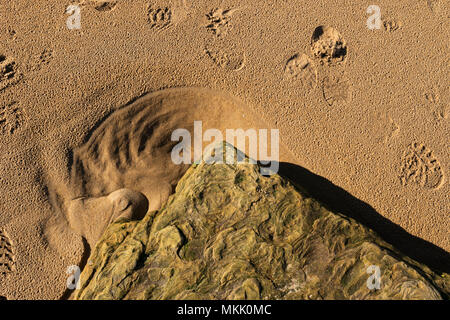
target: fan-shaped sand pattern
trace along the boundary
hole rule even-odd
[[[146,95],[112,114],[93,132],[88,142],[74,151],[71,182],[75,189],[74,196],[101,196],[121,188],[127,188],[142,192],[149,199],[149,210],[157,209],[172,192],[177,182],[188,168],[188,164],[176,165],[171,161],[171,150],[179,141],[171,141],[171,134],[175,129],[184,128],[190,131],[194,144],[193,121],[202,121],[203,133],[209,128],[216,128],[225,134],[225,129],[250,128],[258,129],[259,126],[252,121],[248,111],[239,100],[221,93],[217,93],[204,89],[181,88],[165,90]],[[205,141],[204,146],[210,143]]]

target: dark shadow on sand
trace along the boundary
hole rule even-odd
[[[410,234],[401,227],[384,217],[368,204],[358,199],[343,189],[333,184],[332,182],[301,167],[290,163],[282,162],[279,168],[279,175],[287,178],[295,184],[305,189],[311,197],[315,198],[331,211],[337,212],[352,218],[378,233],[384,240],[392,245],[405,255],[417,261],[426,265],[434,271],[440,274],[444,272],[450,273],[450,253],[439,247],[431,243]]]
[[[87,263],[90,256],[91,250],[87,241],[85,240],[87,239],[82,238],[83,246],[84,247],[83,254],[81,258],[81,260],[79,264],[80,269],[83,270]],[[63,294],[59,299],[62,300],[66,300],[70,299],[71,296],[74,291],[67,288],[66,289]]]

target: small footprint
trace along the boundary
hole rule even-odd
[[[231,17],[234,12],[239,9],[230,9],[224,10],[220,8],[215,8],[209,12],[206,16],[209,24],[205,27],[219,37],[225,34],[227,30],[231,26],[230,21]]]
[[[214,44],[206,45],[203,52],[219,67],[229,71],[238,71],[244,68],[246,61],[246,57],[244,52],[230,46]]]
[[[19,82],[21,78],[21,76],[17,71],[17,67],[16,63],[13,59],[9,58],[8,58],[4,55],[0,54],[0,92],[9,87]]]
[[[299,80],[302,84],[311,89],[315,87],[317,83],[317,70],[313,61],[305,54],[296,54],[286,61],[285,70],[284,70],[286,78]]]
[[[434,87],[427,92],[424,95],[427,101],[431,103],[440,103],[440,96],[436,88]]]
[[[320,63],[329,65],[339,63],[345,61],[347,54],[347,46],[346,42],[340,33],[335,29],[331,27],[323,26],[318,26],[314,31],[311,40],[311,51],[314,57],[320,61]]]
[[[10,39],[14,39],[16,38],[16,34],[17,34],[15,30],[11,27],[8,27],[7,30],[8,35]]]
[[[117,5],[117,1],[107,1],[95,0],[91,0],[89,1],[83,1],[79,4],[82,6],[88,6],[92,7],[96,10],[100,12],[105,12],[113,10],[116,6]]]
[[[331,75],[325,77],[322,82],[322,90],[324,99],[329,106],[333,106],[339,104],[349,102],[351,99],[351,83],[343,76]]]
[[[150,5],[147,10],[148,23],[149,23],[151,29],[155,29],[156,30],[161,31],[168,28],[172,25],[172,14],[173,16],[172,9],[169,7],[159,7],[155,8]]]
[[[6,233],[1,230],[0,231],[0,276],[5,276],[14,271],[15,265],[14,258],[15,260],[12,243]]]
[[[432,87],[431,89],[426,92],[425,92],[424,96],[427,102],[431,104],[433,107],[433,113],[435,117],[439,120],[444,119],[448,119],[449,111],[449,107],[445,103],[441,103],[441,98],[439,92],[436,87]]]
[[[411,182],[414,182],[422,187],[429,189],[437,189],[444,183],[444,174],[439,161],[434,157],[433,152],[422,144],[414,143],[409,145],[403,155],[401,163],[400,176],[401,184],[405,186]]]
[[[22,108],[18,106],[16,102],[10,104],[5,106],[0,106],[0,133],[5,134],[12,134],[21,127],[24,123],[24,112]]]
[[[385,31],[392,32],[396,31],[402,28],[403,27],[403,23],[401,21],[394,19],[388,19],[384,20],[383,18],[383,26],[385,30]]]
[[[101,1],[93,7],[98,11],[104,12],[109,11],[115,8],[117,3],[117,1]]]
[[[54,51],[50,48],[46,48],[38,55],[34,58],[34,61],[31,70],[35,71],[38,70],[47,65],[53,60],[54,55]]]

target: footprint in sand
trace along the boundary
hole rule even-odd
[[[171,28],[177,25],[186,19],[188,15],[190,9],[184,1],[180,5],[170,6],[158,6],[150,3],[147,7],[147,21],[151,29],[160,32]]]
[[[172,12],[171,8],[167,7],[156,7],[156,8],[151,5],[150,5],[147,10],[148,23],[149,23],[151,29],[162,30],[166,29],[167,28],[171,25],[172,21]]]
[[[332,106],[349,102],[351,99],[351,88],[352,88],[351,84],[344,75],[339,75],[333,74],[325,77],[322,82],[322,91],[323,97],[326,102],[329,106]]]
[[[230,22],[232,14],[239,9],[229,9],[225,10],[221,8],[215,8],[209,12],[206,16],[208,20],[208,23],[206,27],[209,30],[215,35],[219,37],[227,33],[228,29],[232,27]]]
[[[394,138],[398,135],[400,131],[400,126],[395,123],[393,119],[389,117],[389,124],[387,129],[388,133],[385,137],[384,141],[385,143],[389,143],[390,140]]]
[[[390,32],[394,32],[402,28],[403,27],[403,23],[400,21],[396,19],[391,19],[387,18],[389,19],[382,19],[384,30]]]
[[[16,84],[21,80],[21,76],[17,71],[17,65],[14,59],[6,57],[5,55],[0,54],[0,92],[9,87]]]
[[[54,56],[54,51],[50,48],[45,48],[45,49],[41,51],[41,53],[37,55],[34,59],[31,69],[33,71],[40,70],[47,65],[53,60]]]
[[[94,8],[98,11],[104,12],[112,10],[116,7],[117,3],[117,1],[98,1],[97,4],[95,4]]]
[[[403,155],[401,163],[400,174],[400,178],[401,184],[405,186],[412,182],[413,182],[427,189],[437,189],[444,183],[444,174],[439,161],[434,157],[433,152],[422,144],[413,143],[408,146]]]
[[[8,236],[7,235],[4,231],[0,230],[0,276],[5,276],[14,271],[15,266],[14,259],[15,259],[14,254],[14,249],[12,244]]]
[[[448,119],[449,112],[449,108],[448,104],[442,103],[441,102],[441,97],[439,92],[437,88],[433,87],[424,93],[425,100],[432,105],[433,110],[432,111],[434,115],[437,120]]]
[[[244,51],[238,49],[229,43],[226,43],[214,41],[206,45],[204,49],[204,53],[211,59],[211,61],[219,67],[228,71],[238,71],[244,68],[246,61],[246,57]]]
[[[11,27],[11,26],[7,28],[7,34],[9,38],[13,40],[15,39],[17,34],[15,30]]]
[[[24,123],[24,112],[22,108],[15,102],[0,107],[0,132],[3,134],[12,134],[21,127]]]
[[[92,7],[96,10],[100,12],[105,12],[113,10],[116,6],[117,5],[117,1],[109,1],[93,0],[89,0],[87,1],[83,1],[78,5],[84,6],[88,6]]]
[[[316,87],[317,83],[317,70],[315,65],[313,61],[305,54],[296,54],[287,60],[285,67],[284,72],[287,79],[297,80],[305,86],[310,89]]]
[[[331,27],[325,26],[318,26],[314,31],[311,40],[311,51],[313,56],[322,64],[326,64],[331,65],[343,62],[345,61],[347,54],[347,46],[346,42],[340,33],[335,29]]]

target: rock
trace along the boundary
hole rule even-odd
[[[148,213],[141,221],[117,220],[108,227],[94,249],[81,275],[81,288],[73,294],[73,299],[437,299],[448,298],[450,278],[447,274],[437,275],[427,267],[403,255],[373,232],[353,219],[329,211],[301,190],[279,175],[261,176],[258,165],[246,163],[230,164],[208,164],[204,162],[192,166],[178,183],[176,190],[161,210]],[[237,152],[233,147],[225,144],[227,152]]]

